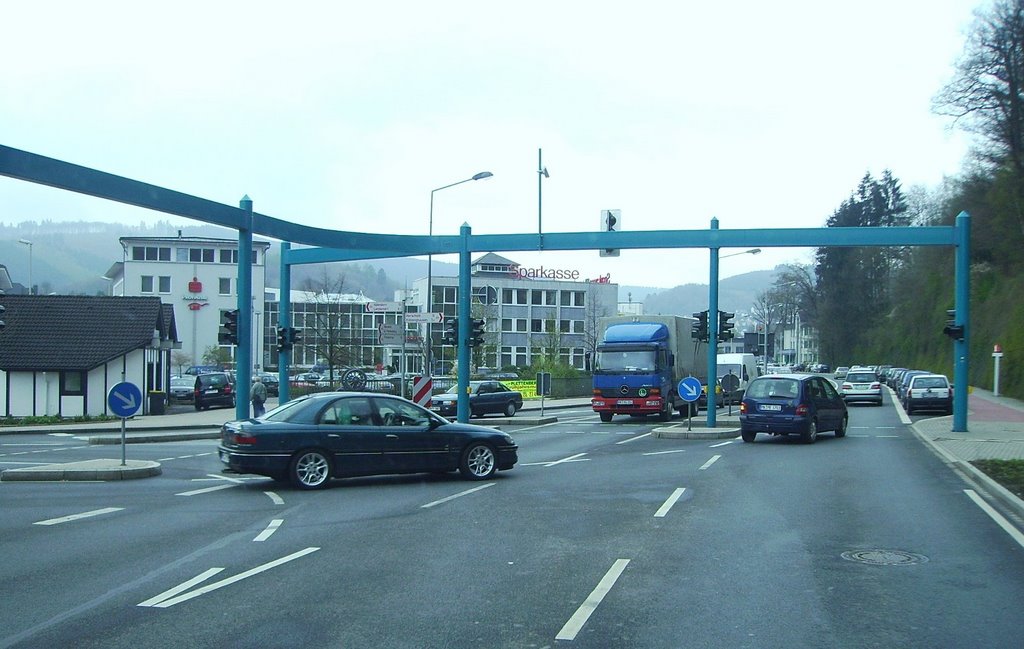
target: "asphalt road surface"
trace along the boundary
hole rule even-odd
[[[885,407],[853,406],[847,438],[823,434],[815,445],[761,435],[755,443],[659,439],[647,434],[658,423],[619,418],[605,425],[589,410],[560,411],[555,425],[506,427],[520,444],[520,465],[488,482],[466,482],[456,476],[395,476],[340,480],[324,491],[306,492],[261,478],[222,473],[214,441],[130,445],[129,459],[160,460],[164,473],[157,478],[113,483],[0,483],[0,551],[5,604],[0,609],[0,647],[388,647],[401,648],[524,647],[663,648],[701,647],[1019,647],[1024,612],[1024,547],[973,499],[970,488],[914,437],[887,400]],[[120,455],[118,447],[90,446],[67,436],[0,436],[0,467]]]

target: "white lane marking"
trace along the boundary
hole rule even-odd
[[[654,452],[643,453],[644,456],[649,456],[666,454],[670,454],[686,452],[685,449],[679,449],[675,450],[671,450]]]
[[[723,456],[719,455],[715,455],[699,468],[699,470],[705,470],[715,463],[719,459]]]
[[[159,458],[155,461],[160,462],[164,462],[169,461],[175,459],[174,457],[169,457],[165,458]]]
[[[555,637],[556,640],[573,640],[585,624],[622,573],[630,561],[629,559],[618,559],[604,576],[597,586],[562,628]]]
[[[75,435],[72,433],[50,433],[47,435],[57,437],[71,437]]]
[[[226,485],[221,485],[174,494],[178,496],[193,496],[220,490],[232,488],[236,487],[236,484],[224,484]]]
[[[548,467],[557,465],[563,463],[573,461],[586,455],[586,453],[581,453],[559,460],[551,462],[547,464]]]
[[[308,548],[236,575],[208,585],[193,591],[150,605],[159,608],[167,608],[237,582],[319,550],[319,547],[308,547]]]
[[[206,580],[224,570],[224,568],[211,568],[191,579],[181,584],[137,605],[143,607],[151,607],[163,601],[171,598]]]
[[[77,520],[101,515],[123,510],[125,508],[115,507],[109,507],[107,508],[99,509],[72,515],[35,522],[34,525],[54,525]]]
[[[551,427],[555,425],[560,422],[551,422],[553,423],[542,424],[535,426],[530,426],[521,428],[516,430],[516,434],[527,431],[534,430]]]
[[[716,444],[710,446],[710,448],[716,448],[729,445],[735,443],[735,440],[730,440],[728,441]]]
[[[0,444],[0,447],[24,447],[45,446],[51,448],[57,446],[62,446],[66,442],[46,442],[42,443],[8,443]]]
[[[284,522],[283,519],[273,519],[270,523],[267,528],[254,538],[252,542],[263,542],[273,534],[280,526]]]
[[[430,508],[435,506],[473,493],[492,486],[497,483],[488,483],[450,496],[445,498],[422,505],[421,508]]]
[[[669,497],[657,511],[654,515],[654,517],[664,517],[672,507],[685,492],[685,488],[677,488]]]
[[[901,436],[895,435],[877,435],[874,437],[879,438],[898,438]]]
[[[629,443],[653,435],[649,432],[615,443],[618,445]]]
[[[1007,533],[1020,545],[1024,548],[1024,535],[1012,525],[1000,514],[996,511],[973,490],[965,489],[964,492]]]
[[[36,466],[43,466],[53,464],[53,462],[40,462],[18,461],[0,461],[0,464],[9,465],[17,465],[21,466],[25,465]],[[4,457],[1,454],[0,457]]]
[[[274,504],[279,505],[284,505],[284,500],[279,495],[274,492],[266,491],[265,494],[271,499]]]
[[[223,480],[237,484],[241,484],[245,481],[243,479],[230,477],[225,475],[217,474],[207,474],[208,477]]]

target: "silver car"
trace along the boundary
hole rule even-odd
[[[866,402],[881,406],[883,402],[881,386],[881,382],[874,371],[856,370],[851,370],[842,381],[840,390],[844,400],[848,403],[861,402]]]

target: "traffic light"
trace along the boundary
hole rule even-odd
[[[484,330],[485,320],[481,319],[472,319],[471,324],[470,338],[469,343],[471,347],[476,347],[482,345],[484,342],[483,337],[485,332]]]
[[[616,209],[614,210],[602,210],[600,227],[601,231],[608,232],[618,231],[621,227],[621,210]],[[600,249],[599,256],[604,257],[617,257],[621,252],[617,249]]]
[[[964,340],[964,326],[956,322],[956,310],[946,310],[947,318],[943,333],[955,340]]]
[[[734,313],[730,313],[723,311],[719,311],[718,330],[718,338],[719,342],[725,342],[733,339],[735,335],[733,331],[735,324],[729,321],[736,316]]]
[[[709,313],[707,310],[693,313],[692,316],[698,320],[691,331],[691,337],[696,341],[705,342],[709,342],[709,336],[708,321]]]
[[[458,343],[458,329],[459,327],[457,318],[445,318],[445,328],[442,337],[442,344],[456,346]]]
[[[288,327],[288,339],[289,345],[293,347],[302,341],[302,331],[292,327]]]
[[[230,310],[223,312],[222,317],[221,328],[218,335],[218,343],[221,345],[238,345],[238,310]]]
[[[284,327],[277,327],[277,350],[279,353],[290,350],[292,346],[289,336],[290,330]]]

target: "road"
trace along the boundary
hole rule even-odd
[[[157,478],[119,483],[0,483],[0,548],[5,596],[0,615],[0,647],[595,647],[1019,647],[1024,595],[1024,549],[975,503],[966,484],[920,443],[900,420],[887,397],[885,407],[853,406],[847,438],[823,434],[815,445],[761,435],[755,443],[659,439],[648,434],[657,423],[619,418],[605,425],[589,410],[560,411],[555,425],[508,427],[520,445],[520,465],[482,484],[448,476],[400,476],[341,480],[321,492],[304,492],[265,479],[221,473],[213,441],[131,445],[129,459],[159,460],[165,472]],[[62,437],[0,437],[0,462],[49,462],[108,457],[117,451]]]

